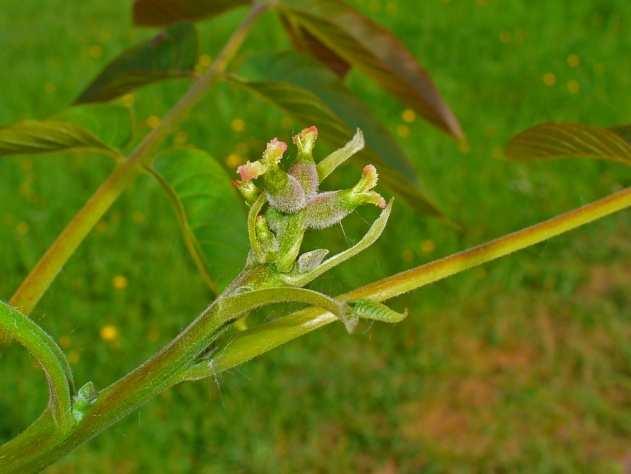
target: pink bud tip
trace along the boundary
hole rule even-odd
[[[374,165],[370,164],[368,164],[363,167],[362,174],[366,175],[364,176],[369,176],[371,177],[377,175],[377,171]]]
[[[317,139],[318,135],[318,128],[314,125],[311,126],[304,129],[298,134],[293,136],[293,142],[297,145],[302,146],[299,144],[303,143],[304,144],[309,141],[311,148]]]
[[[249,181],[258,177],[257,167],[251,162],[247,162],[246,164],[239,166],[236,170],[240,177],[242,181]]]
[[[301,134],[304,135],[311,134],[315,134],[317,137],[318,132],[318,128],[314,125],[311,126],[306,128],[301,131]]]
[[[386,206],[386,202],[384,198],[380,196],[380,198],[377,203],[376,206],[382,209],[384,209]]]
[[[283,154],[287,149],[287,145],[285,142],[281,141],[276,138],[274,138],[268,142],[267,147],[267,151],[276,151],[281,153],[279,154]]]

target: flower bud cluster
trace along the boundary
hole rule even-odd
[[[240,180],[235,181],[235,185],[248,203],[252,204],[263,192],[268,206],[264,214],[256,217],[253,222],[255,226],[253,233],[258,240],[256,247],[260,249],[259,263],[273,263],[279,272],[284,273],[295,269],[304,233],[307,229],[322,229],[338,223],[361,205],[371,204],[383,209],[386,205],[384,198],[374,190],[378,181],[378,175],[374,165],[367,165],[363,168],[361,177],[355,186],[349,189],[323,192],[319,192],[320,182],[317,166],[313,156],[313,150],[318,137],[318,130],[314,125],[303,130],[292,138],[297,150],[296,156],[289,165],[284,165],[288,160],[283,159],[288,146],[275,138],[268,143],[261,159],[241,165],[237,170]],[[308,267],[302,259],[297,266],[301,268]]]

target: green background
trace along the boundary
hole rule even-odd
[[[55,465],[48,473],[243,472],[487,472],[493,470],[540,472],[620,472],[631,467],[631,222],[627,211],[520,253],[428,287],[393,302],[394,308],[408,308],[411,316],[399,326],[372,325],[349,337],[341,325],[330,326],[212,380],[177,387]],[[358,73],[352,72],[347,83],[387,125],[412,160],[428,192],[465,231],[458,233],[397,203],[389,226],[379,244],[315,285],[331,295],[518,229],[631,184],[631,171],[613,163],[573,160],[524,164],[506,161],[501,149],[511,135],[535,123],[551,120],[611,125],[631,122],[630,4],[625,0],[428,0],[352,2],[366,14],[396,32],[430,72],[465,129],[470,143],[466,150],[420,120],[406,123],[402,115],[405,107]],[[142,176],[112,209],[70,261],[33,315],[65,348],[79,383],[92,379],[101,388],[152,354],[208,303],[210,296],[182,245],[173,211],[155,182]],[[51,115],[66,106],[106,63],[122,49],[152,34],[131,26],[129,1],[3,0],[0,12],[0,123]],[[28,270],[112,168],[108,159],[91,156],[43,155],[0,159],[0,297],[8,299]],[[301,127],[246,93],[220,83],[194,111],[179,138],[207,150],[223,163],[231,153],[254,159],[269,136],[287,139]],[[8,439],[35,418],[45,403],[44,379],[20,347],[4,347],[0,353],[0,440]],[[184,81],[146,87],[135,95],[134,113],[144,133],[148,116],[161,116],[186,88]],[[248,39],[243,52],[282,50],[289,44],[273,15],[265,15]],[[202,52],[213,56],[244,14],[241,9],[200,25]],[[327,247],[338,250],[355,242],[374,214],[364,210],[341,230],[338,226],[323,233]],[[104,326],[117,328],[114,340],[102,337]],[[244,131],[235,131],[235,119],[243,120]]]

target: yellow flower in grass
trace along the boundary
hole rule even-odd
[[[101,57],[103,52],[102,46],[98,45],[93,45],[88,48],[88,55],[93,59],[97,59]]]
[[[64,336],[66,335],[59,337],[59,344],[61,348],[66,349],[70,347],[71,345],[71,338],[68,336]]]
[[[404,124],[401,124],[397,126],[397,133],[400,137],[405,138],[409,137],[410,133],[410,127]]]
[[[546,73],[542,76],[543,82],[546,86],[551,87],[555,85],[557,80],[555,74],[549,72],[547,73]]]
[[[101,339],[107,342],[113,342],[117,340],[119,336],[118,328],[115,325],[110,324],[103,326],[100,330],[100,335]]]
[[[405,109],[402,113],[402,118],[404,122],[411,123],[415,121],[416,119],[416,113],[411,109]]]
[[[576,54],[572,53],[574,54],[570,54],[567,58],[566,61],[569,67],[573,68],[577,68],[580,64],[580,57]]]
[[[436,248],[436,246],[433,240],[426,239],[428,240],[423,240],[420,245],[420,249],[423,254],[430,254],[434,252]]]
[[[408,248],[407,248],[405,249],[404,249],[401,256],[404,261],[404,262],[408,263],[412,262],[414,258],[414,254],[412,250]]]
[[[578,94],[580,91],[580,85],[578,81],[576,80],[571,80],[569,81],[568,81],[566,86],[567,86],[568,91],[572,94]]]
[[[159,117],[155,115],[151,115],[146,119],[146,123],[149,128],[153,129],[157,128],[160,124],[160,119]]]
[[[232,120],[231,125],[231,129],[236,132],[240,133],[244,131],[246,127],[246,124],[244,120],[240,118],[236,118]]]
[[[131,93],[129,93],[122,96],[121,101],[122,102],[124,106],[129,107],[133,106],[135,99],[134,95]]]
[[[113,287],[117,290],[123,290],[127,287],[128,283],[128,281],[126,277],[122,275],[117,275],[112,279],[112,283]]]
[[[244,163],[244,160],[239,154],[235,153],[230,153],[226,158],[225,162],[228,167],[233,169]]]
[[[80,354],[78,351],[74,350],[68,353],[67,358],[68,362],[72,364],[76,364],[79,362],[80,358]]]
[[[27,234],[29,230],[29,225],[25,222],[21,222],[17,225],[16,230],[16,231],[19,236],[23,236]]]

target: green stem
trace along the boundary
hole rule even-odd
[[[4,302],[0,302],[0,328],[26,348],[41,366],[45,374],[49,389],[49,401],[48,408],[51,413],[59,434],[67,432],[74,423],[71,410],[72,406],[71,395],[73,384],[72,373],[63,353],[52,338],[41,328],[35,323]]]
[[[542,222],[475,247],[417,267],[374,282],[339,296],[340,300],[347,301],[359,299],[368,299],[380,302],[419,288],[471,268],[502,257],[544,241],[619,211],[631,207],[631,188],[627,188],[594,202]],[[208,371],[207,376],[213,375],[241,364],[279,346],[337,320],[333,314],[313,308],[308,308],[240,333],[213,359],[212,372]],[[197,372],[194,379],[198,379],[203,375]]]
[[[194,82],[186,93],[163,118],[158,126],[146,135],[127,160],[117,166],[107,179],[74,217],[46,252],[22,283],[9,302],[25,314],[29,315],[63,267],[95,225],[142,169],[151,164],[155,151],[165,138],[186,116],[225,70],[229,62],[235,55],[258,16],[267,9],[266,3],[255,3],[244,20],[234,32],[207,71]]]

